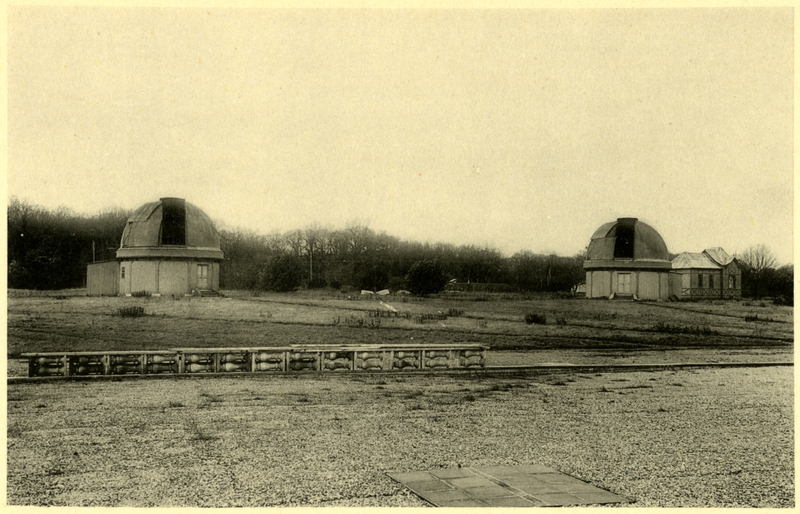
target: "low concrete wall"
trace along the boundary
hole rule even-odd
[[[383,371],[414,371],[484,368],[487,346],[471,344],[459,345],[433,345],[429,347],[406,345],[334,346],[302,346],[255,348],[212,348],[178,349],[126,352],[122,351],[104,352],[26,353],[21,356],[28,359],[29,377],[55,377],[119,375],[150,375],[165,374],[286,372]]]

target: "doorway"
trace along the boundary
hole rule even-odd
[[[197,288],[202,290],[209,289],[209,265],[205,264],[197,264]]]
[[[620,273],[617,275],[618,279],[617,289],[616,293],[622,295],[631,295],[631,273]]]

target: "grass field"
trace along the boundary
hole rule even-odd
[[[11,290],[8,299],[8,355],[13,358],[24,352],[121,350],[145,350],[186,347],[282,346],[292,344],[393,344],[482,343],[494,350],[519,350],[668,351],[692,349],[751,350],[791,354],[793,343],[793,309],[760,302],[668,303],[571,299],[516,295],[444,295],[422,299],[398,296],[373,298],[327,290],[279,294],[225,291],[227,298],[109,297],[87,297],[84,289],[34,294]],[[144,317],[120,317],[120,308],[143,307]],[[546,324],[527,324],[524,319],[529,313],[544,317]],[[398,311],[398,317],[378,317],[378,311],[388,315],[389,305]]]

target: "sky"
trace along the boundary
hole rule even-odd
[[[132,209],[162,197],[182,197],[204,210],[220,227],[269,234],[317,225],[337,229],[355,222],[406,240],[492,246],[508,255],[522,250],[572,255],[584,250],[597,227],[619,217],[635,217],[657,229],[672,253],[721,246],[731,254],[764,243],[781,263],[793,262],[793,9],[600,9],[332,10],[9,6],[8,11],[8,195],[47,208],[67,207],[85,215],[112,208]]]

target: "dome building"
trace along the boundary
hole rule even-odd
[[[655,229],[635,218],[620,218],[615,221],[603,224],[591,237],[583,267],[586,272],[586,294],[588,298],[604,298],[623,297],[648,300],[668,300],[670,293],[670,276],[671,264],[667,247],[663,239]]]
[[[219,289],[219,263],[224,258],[220,246],[220,237],[209,217],[197,207],[180,198],[162,198],[158,201],[148,203],[138,208],[129,218],[121,238],[120,247],[116,253],[116,260],[90,264],[87,273],[87,292],[91,295],[129,295],[139,292],[164,295],[183,295],[197,291],[203,294],[213,294]]]

